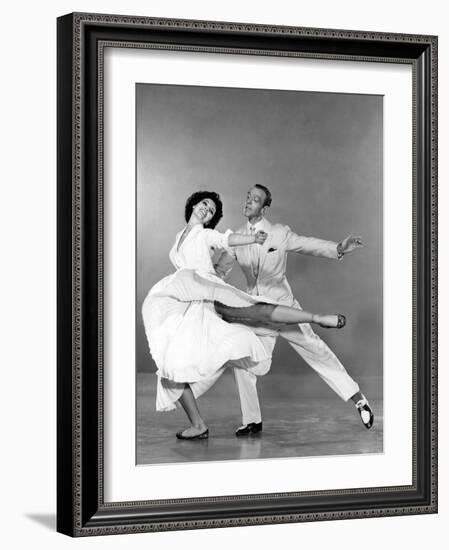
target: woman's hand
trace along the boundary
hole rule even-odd
[[[261,230],[260,230],[255,233],[255,244],[263,245],[268,235],[267,233]]]

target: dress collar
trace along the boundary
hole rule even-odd
[[[187,239],[194,233],[203,228],[204,227],[200,224],[196,224],[183,239],[182,243],[180,243],[180,241],[184,234],[187,229],[187,224],[178,234],[178,236],[176,240],[176,251],[179,252],[182,247]]]

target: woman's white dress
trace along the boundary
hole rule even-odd
[[[204,229],[202,225],[195,225],[179,245],[184,230],[178,233],[169,256],[177,271],[163,279],[153,286],[144,300],[142,311],[145,330],[151,354],[158,368],[157,374],[158,378],[156,409],[164,411],[174,409],[186,383],[189,383],[196,398],[205,392],[218,378],[227,364],[237,367],[252,369],[259,374],[267,371],[271,361],[271,355],[257,335],[255,329],[244,325],[224,321],[217,313],[214,307],[214,300],[233,307],[247,307],[261,301],[261,297],[253,297],[226,283],[217,276],[213,267],[212,256],[215,249],[227,247],[230,230],[223,234],[213,229]]]

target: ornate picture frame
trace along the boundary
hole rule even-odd
[[[266,524],[429,513],[437,513],[437,38],[428,36],[186,20],[76,13],[58,18],[58,385],[58,482],[57,531],[72,536],[80,536]],[[107,47],[217,53],[230,56],[237,55],[286,57],[408,65],[412,70],[412,191],[413,272],[411,365],[412,375],[412,484],[290,492],[261,492],[256,494],[169,498],[155,498],[149,486],[146,500],[105,501],[104,446],[104,342],[103,338],[104,282],[104,155],[104,52]]]

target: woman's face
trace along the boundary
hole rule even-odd
[[[193,210],[193,214],[198,218],[203,225],[207,225],[207,224],[213,217],[216,211],[216,206],[213,200],[208,198],[205,198],[194,206]]]

